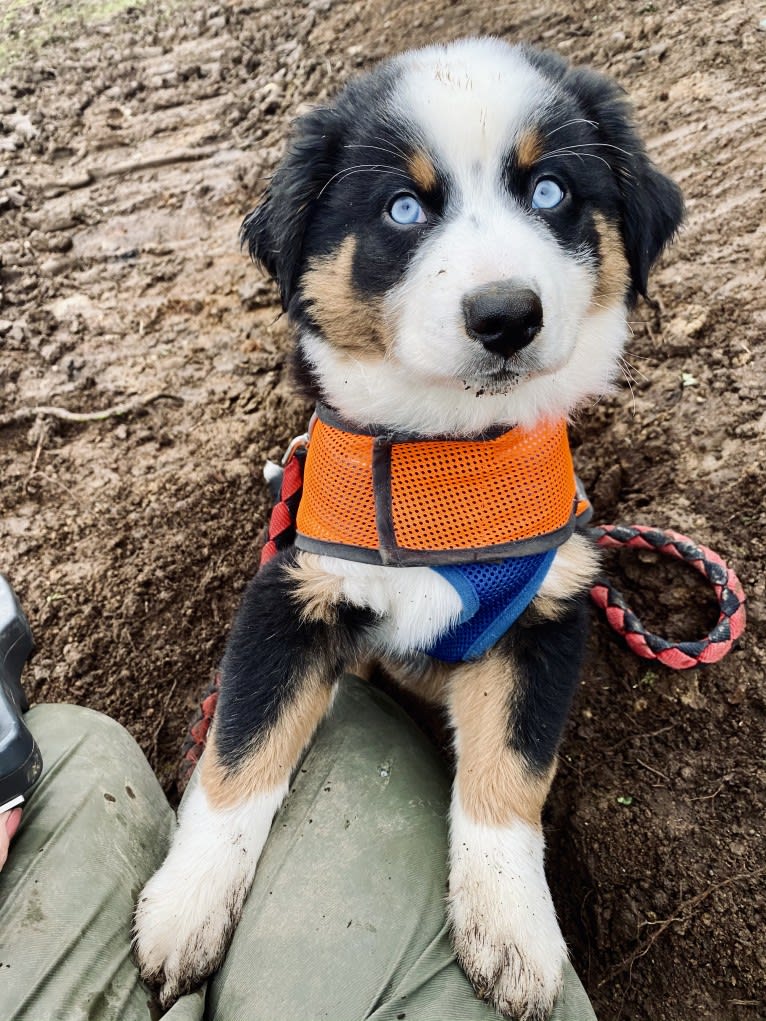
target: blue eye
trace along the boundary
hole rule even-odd
[[[532,198],[532,208],[537,209],[550,209],[554,208],[560,204],[564,197],[564,192],[561,186],[552,178],[543,178],[537,182]]]
[[[389,215],[394,222],[401,225],[408,225],[426,223],[426,215],[417,199],[408,193],[400,196],[394,200],[389,210]]]

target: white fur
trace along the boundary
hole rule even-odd
[[[455,588],[443,577],[428,567],[397,568],[365,564],[322,555],[316,558],[317,566],[331,575],[343,578],[343,597],[352,605],[369,608],[381,618],[374,633],[379,652],[400,655],[429,648],[441,634],[459,620],[463,607],[461,599]]]
[[[625,309],[621,306],[587,316],[577,336],[568,362],[554,371],[528,378],[505,394],[478,394],[459,383],[420,377],[395,360],[373,362],[343,354],[312,333],[304,333],[301,338],[304,350],[317,370],[330,404],[340,409],[346,418],[362,425],[376,425],[428,435],[448,434],[469,435],[503,424],[531,427],[541,420],[567,417],[589,397],[598,397],[609,391],[626,336]]]
[[[518,819],[506,827],[493,827],[473,822],[461,808],[456,784],[451,807],[449,912],[457,958],[478,991],[503,1013],[523,1021],[547,1017],[560,990],[567,951],[557,920],[543,869],[544,843],[541,830]]]
[[[447,165],[465,191],[472,186],[476,164],[496,171],[500,161],[531,118],[555,100],[557,90],[528,61],[520,49],[493,38],[462,39],[447,46],[436,45],[402,54],[394,63],[404,71],[391,102],[397,112],[422,131],[427,148]]]
[[[166,1007],[184,992],[197,987],[220,963],[239,917],[274,816],[289,789],[286,782],[272,792],[251,797],[234,808],[217,810],[211,806],[200,783],[189,792],[183,803],[178,826],[170,851],[163,865],[147,884],[138,898],[135,926],[135,945],[142,976],[161,980],[160,1001]]]

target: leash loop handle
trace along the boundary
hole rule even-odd
[[[588,529],[589,533],[600,547],[644,549],[685,561],[705,577],[715,591],[720,610],[718,622],[704,638],[694,641],[672,642],[646,629],[621,595],[607,579],[599,579],[591,590],[591,600],[603,611],[610,626],[623,637],[630,649],[641,657],[658,661],[673,669],[688,669],[718,661],[726,655],[743,632],[746,620],[745,593],[737,576],[715,552],[678,533],[644,526],[605,525]]]

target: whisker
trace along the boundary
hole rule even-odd
[[[626,358],[622,357],[623,362],[631,369],[631,371],[641,378],[645,380],[649,379],[638,367],[629,362]]]
[[[634,416],[636,413],[636,395],[633,386],[634,380],[626,370],[624,361],[621,357],[618,362],[619,366],[626,381],[631,394],[631,405],[632,403],[631,411]]]
[[[367,171],[403,177],[409,180],[408,175],[401,171],[394,170],[382,164],[368,164],[364,165],[357,165],[345,168],[339,171],[328,180],[319,193],[317,198],[320,198],[327,188],[333,183],[339,180],[343,180],[352,174]]]
[[[389,155],[394,156],[400,155],[392,149],[386,148],[382,146],[360,144],[348,144],[344,145],[344,148],[349,149],[372,149],[389,154]]]
[[[579,148],[584,148],[603,147],[613,149],[622,153],[627,156],[631,157],[636,154],[610,143],[592,142],[587,143],[576,143],[566,146],[567,149],[571,150]]]
[[[371,136],[378,141],[386,142],[388,144],[392,146],[393,150],[400,156],[405,160],[409,159],[408,153],[406,153],[393,143],[391,140],[381,136]]]
[[[584,123],[590,125],[595,129],[599,129],[599,123],[595,121],[584,118],[575,118],[559,126],[551,131],[546,133],[546,138],[550,137],[559,131],[565,129],[565,128],[578,123]]]
[[[585,157],[593,158],[599,160],[611,169],[610,165],[607,160],[597,154],[589,153],[580,153],[567,150],[561,150],[542,156],[537,162],[541,162],[546,159],[561,156],[569,156],[576,157],[581,159]]]
[[[375,172],[392,176],[398,176],[409,180],[409,176],[405,172],[384,167],[385,166],[374,166],[372,167],[363,167],[351,168],[343,173],[342,180],[345,180],[347,177],[357,173],[370,172]]]
[[[591,305],[596,308],[606,311],[612,311],[614,306],[607,306],[599,302],[594,299],[591,299]],[[631,322],[627,320],[624,320],[626,326],[631,336],[634,337],[635,335]]]

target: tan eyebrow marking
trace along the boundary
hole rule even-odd
[[[516,157],[518,166],[522,170],[528,170],[542,157],[544,150],[544,138],[539,128],[535,127],[524,131],[521,135],[516,145]]]
[[[438,181],[436,170],[433,163],[425,152],[421,150],[417,150],[408,158],[407,165],[407,170],[413,181],[425,192],[433,190],[436,186]]]

